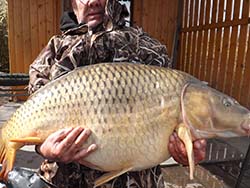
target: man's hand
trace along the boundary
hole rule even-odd
[[[87,139],[91,133],[90,129],[86,129],[79,127],[75,128],[62,129],[52,134],[46,139],[44,143],[36,148],[39,153],[44,157],[48,159],[60,162],[69,163],[74,161],[75,162],[84,163],[83,158],[85,157],[97,148],[98,147],[94,144],[90,145],[87,149],[82,149],[81,147],[84,142],[86,142]]]
[[[175,160],[179,163],[184,165],[188,165],[187,153],[183,142],[180,139],[175,132],[170,136],[168,147],[170,153]],[[206,143],[207,143],[205,139],[199,139],[193,142],[194,150],[194,154],[195,162],[196,164],[202,160],[206,159],[205,158],[206,152]]]

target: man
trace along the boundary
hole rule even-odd
[[[74,12],[65,14],[62,20],[61,30],[64,32],[59,36],[54,36],[30,67],[30,79],[29,90],[31,94],[47,83],[78,67],[96,63],[107,62],[118,62],[123,61],[134,63],[142,63],[161,66],[170,66],[171,64],[166,51],[166,47],[154,39],[149,36],[139,28],[129,27],[125,27],[125,18],[128,14],[127,9],[115,0],[72,0],[72,5]],[[82,165],[89,165],[84,161],[84,157],[95,151],[99,147],[93,144],[87,149],[79,150],[79,146],[86,141],[91,132],[78,126],[79,128],[60,130],[50,135],[42,145],[37,147],[37,152],[50,160],[44,163],[41,167],[41,172],[45,179],[51,183],[55,184],[59,187],[92,187],[95,179],[103,173],[86,168]],[[104,187],[163,187],[163,181],[159,166],[145,171],[128,173],[121,176],[102,186]],[[174,158],[180,163],[187,164],[186,156],[184,146],[175,134],[170,137],[169,149]],[[198,161],[204,158],[206,141],[202,140],[195,143],[195,147],[198,152],[196,156]],[[63,162],[58,164],[59,170],[55,164],[49,161]],[[65,165],[67,163],[71,164]]]

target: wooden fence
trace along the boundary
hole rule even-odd
[[[61,0],[8,0],[9,34],[9,45],[10,67],[10,72],[23,72],[28,73],[28,68],[31,63],[41,50],[47,43],[50,37],[55,34],[59,32],[59,19],[62,13]]]
[[[200,79],[208,82],[213,87],[236,98],[242,104],[250,108],[250,23],[250,4],[249,0],[182,0],[183,6],[183,12],[182,27],[180,37],[180,48],[178,62],[178,68],[192,74]]]
[[[132,19],[135,23],[135,24],[140,26],[148,33],[155,38],[159,40],[159,41],[167,46],[169,57],[173,52],[173,44],[175,36],[177,20],[178,2],[177,0],[133,0],[133,14],[132,12],[133,17]]]

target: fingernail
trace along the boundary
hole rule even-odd
[[[88,152],[93,151],[96,149],[97,149],[97,145],[96,144],[92,144],[90,147],[89,145]]]
[[[169,142],[174,142],[175,139],[173,135],[171,135],[169,140],[171,141]]]
[[[204,146],[206,146],[207,143],[206,140],[201,140],[201,142],[200,143]]]
[[[90,135],[91,133],[90,129],[86,129],[84,130],[86,135]]]

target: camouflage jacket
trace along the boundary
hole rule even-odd
[[[167,54],[166,47],[156,40],[152,38],[140,28],[134,27],[129,27],[125,26],[125,18],[128,14],[127,9],[115,0],[107,0],[107,2],[105,10],[107,17],[103,24],[98,26],[95,31],[89,32],[87,25],[74,23],[77,19],[72,19],[73,25],[69,24],[63,27],[63,34],[52,37],[40,54],[30,66],[30,76],[29,91],[31,94],[47,83],[76,68],[76,67],[105,62],[122,62],[141,63],[162,66],[170,66],[171,63]],[[58,170],[54,163],[45,162],[41,167],[40,171],[43,178],[61,188],[65,188],[92,187],[95,179],[103,173],[95,171],[73,163],[68,165],[60,164]],[[128,173],[102,186],[103,187],[163,187],[163,181],[159,167],[150,169],[139,172]]]
[[[106,6],[105,10],[107,17],[103,24],[98,26],[94,32],[89,32],[87,25],[83,24],[78,25],[65,31],[60,35],[52,37],[45,48],[43,49],[39,55],[30,66],[29,76],[30,74],[29,92],[32,93],[50,81],[80,66],[90,65],[91,64],[105,62],[119,62],[121,61],[126,62],[150,64],[162,66],[170,66],[170,61],[167,55],[166,47],[156,40],[152,38],[140,28],[134,27],[129,27],[125,26],[125,18],[128,14],[127,9],[115,0],[108,0]]]

